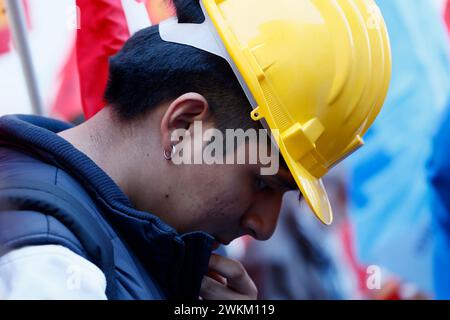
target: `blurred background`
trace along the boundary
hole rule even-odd
[[[266,242],[258,242],[248,238],[238,239],[225,249],[225,253],[242,261],[259,287],[261,299],[450,299],[450,162],[450,0],[377,0],[389,30],[393,57],[393,77],[387,101],[379,117],[365,138],[367,145],[333,170],[325,180],[336,216],[334,224],[330,227],[321,226],[304,203],[298,204],[296,192],[285,194],[279,225],[272,239]],[[118,51],[129,36],[141,28],[160,21],[175,14],[168,0],[0,0],[0,114],[35,113],[76,123],[90,117],[103,106],[102,95],[107,77],[108,57]]]

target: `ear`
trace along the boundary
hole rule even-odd
[[[162,143],[164,150],[170,150],[173,143],[172,143],[171,138],[172,132],[178,129],[182,129],[189,130],[193,128],[194,122],[199,121],[206,121],[210,119],[211,113],[208,102],[206,100],[203,96],[197,93],[186,93],[175,100],[171,103],[166,111],[163,115],[161,122],[161,131]]]

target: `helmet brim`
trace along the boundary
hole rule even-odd
[[[297,184],[305,200],[317,218],[326,225],[331,225],[333,220],[333,215],[331,206],[326,189],[321,178],[314,177],[304,168],[301,165],[298,161],[296,161],[283,151],[283,147],[280,146],[281,152],[285,161],[289,168],[291,173]]]

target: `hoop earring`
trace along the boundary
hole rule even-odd
[[[164,150],[163,152],[163,155],[166,160],[171,160],[176,151],[176,149],[175,145],[172,145],[172,147],[169,155],[167,151],[168,150]]]

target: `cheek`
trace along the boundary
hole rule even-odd
[[[230,219],[233,217],[238,217],[242,215],[249,206],[251,201],[251,195],[246,186],[238,181],[230,179],[225,179],[220,182],[215,181],[207,192],[214,196],[208,201],[212,209],[221,213],[221,215]]]
[[[235,173],[230,170],[216,170],[216,176],[205,185],[199,197],[204,206],[202,210],[207,217],[206,221],[210,224],[215,224],[215,228],[228,228],[232,225],[239,223],[242,216],[248,209],[252,200],[252,193],[251,184],[249,187],[249,181],[243,181],[243,176]]]
[[[244,203],[249,201],[252,195],[254,186],[249,174],[244,171],[241,165],[223,165],[210,168],[214,168],[207,185],[204,187],[205,192],[214,192],[216,197],[222,201],[220,202],[227,202]]]

